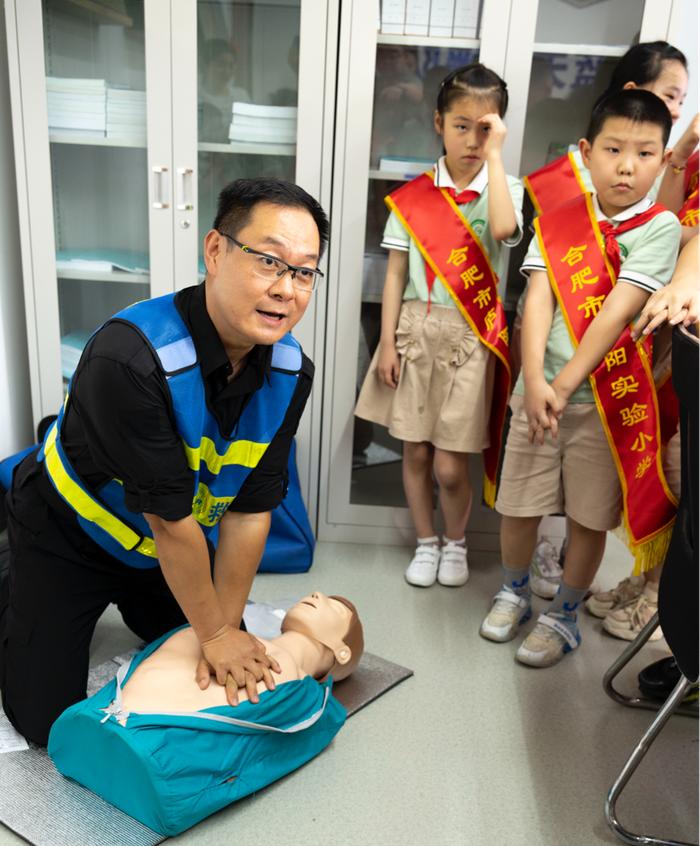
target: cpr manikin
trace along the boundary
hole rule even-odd
[[[310,676],[318,680],[331,675],[335,682],[347,677],[357,666],[363,650],[362,629],[356,611],[348,600],[315,592],[301,600],[289,609],[282,622],[282,634],[271,641],[259,638],[267,653],[277,660],[282,672],[273,676],[276,685]],[[137,668],[124,689],[122,701],[125,711],[194,711],[227,704],[226,689],[213,680],[205,690],[200,689],[194,677],[202,647],[190,626],[177,631]],[[248,698],[244,688],[238,691],[239,702]],[[266,689],[263,681],[258,686],[259,695]]]
[[[261,681],[254,703],[241,688],[237,707],[228,704],[226,688],[213,681],[202,690],[194,677],[201,648],[191,627],[180,628],[151,644],[119,671],[118,677],[93,696],[68,708],[55,722],[50,733],[48,751],[58,770],[162,835],[176,835],[212,813],[278,779],[310,760],[327,746],[344,723],[346,711],[331,694],[331,684],[349,675],[359,663],[364,646],[362,628],[355,607],[346,599],[315,593],[303,598],[286,613],[279,638],[261,640],[268,653],[278,661],[282,672],[274,676],[276,687],[270,692]]]

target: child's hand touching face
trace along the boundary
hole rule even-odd
[[[507,131],[505,124],[497,113],[488,113],[480,118],[478,122],[480,126],[486,128],[488,132],[483,149],[484,159],[488,159],[495,155],[500,156],[502,151],[503,146]]]

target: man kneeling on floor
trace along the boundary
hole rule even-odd
[[[112,601],[117,604],[127,625],[146,643],[189,621],[200,647],[196,678],[206,688],[212,675],[235,705],[240,687],[252,697],[261,681],[271,690],[280,667],[255,638],[241,630],[243,609],[267,540],[271,512],[285,497],[290,446],[311,388],[313,367],[290,332],[305,312],[320,274],[317,265],[328,238],[328,219],[319,204],[298,186],[276,179],[240,179],[222,190],[214,226],[204,238],[205,283],[131,306],[107,321],[90,339],[81,358],[64,405],[41,446],[17,467],[7,503],[11,556],[9,577],[0,591],[0,682],[5,713],[18,731],[37,744],[46,744],[51,724],[66,707],[85,697],[90,643],[97,619]]]

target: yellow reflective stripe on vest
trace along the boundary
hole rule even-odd
[[[199,470],[202,460],[212,474],[218,474],[224,465],[236,465],[253,468],[257,466],[270,443],[262,443],[246,440],[241,440],[233,442],[223,455],[218,454],[214,442],[210,439],[204,436],[198,448],[189,447],[183,440],[183,445],[187,456],[188,466],[195,472]]]
[[[141,536],[134,531],[94,499],[73,480],[65,469],[55,445],[58,427],[54,424],[47,438],[44,449],[47,471],[61,495],[82,518],[96,524],[119,543],[125,550],[133,550],[139,543]],[[156,558],[155,545],[151,539],[143,539],[137,551]],[[146,541],[150,541],[151,551],[149,545]]]
[[[215,497],[204,483],[199,483],[197,493],[193,500],[192,509],[192,513],[195,519],[201,524],[208,526],[213,526],[219,522],[235,497]]]
[[[157,552],[155,542],[151,537],[143,537],[140,544],[138,546],[134,551],[150,557],[157,558]]]

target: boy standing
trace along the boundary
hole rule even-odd
[[[657,554],[652,545],[667,535],[676,507],[661,471],[657,405],[646,351],[632,343],[628,326],[650,295],[670,281],[676,261],[681,229],[676,216],[645,198],[665,160],[664,150],[671,128],[671,116],[662,100],[647,91],[636,89],[613,94],[596,107],[580,149],[597,193],[581,196],[541,216],[521,271],[530,276],[522,329],[523,368],[511,402],[513,412],[496,508],[502,514],[501,537],[503,585],[480,629],[481,636],[499,642],[511,640],[531,614],[528,572],[541,516],[565,512],[568,525],[568,544],[560,591],[516,653],[518,661],[533,666],[551,666],[581,643],[575,613],[592,582],[604,552],[606,532],[620,524],[621,505],[636,555]]]

